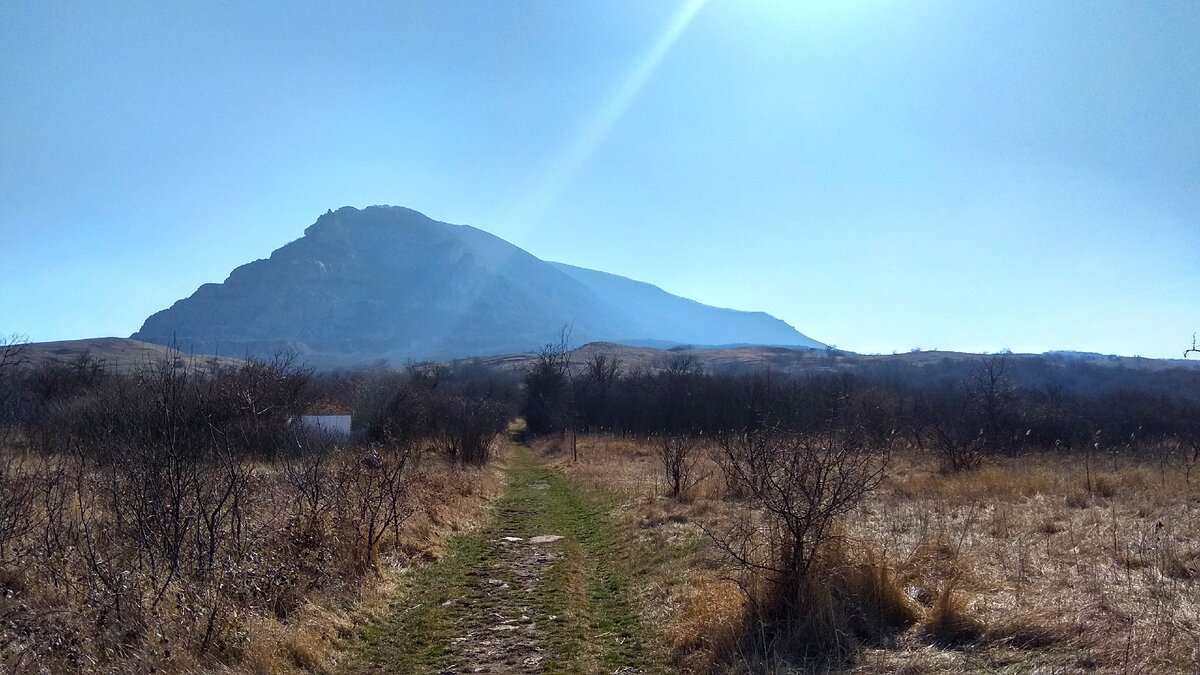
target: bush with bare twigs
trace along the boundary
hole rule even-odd
[[[743,572],[743,586],[753,605],[754,630],[747,632],[758,640],[760,650],[819,655],[847,653],[855,638],[878,639],[883,632],[907,626],[915,617],[903,595],[895,589],[886,566],[873,559],[855,563],[841,532],[840,520],[882,481],[887,460],[887,450],[867,443],[866,436],[858,426],[834,425],[820,432],[797,433],[765,424],[741,433],[725,435],[721,440],[721,469],[736,494],[743,495],[749,507],[728,531],[708,531],[714,542]]]
[[[664,434],[653,440],[670,496],[680,500],[686,499],[689,492],[704,476],[697,470],[700,459],[697,451],[700,445],[700,437],[683,434]]]
[[[257,659],[273,663],[276,656],[255,644],[254,631],[271,622],[284,622],[318,597],[342,606],[360,594],[363,575],[382,575],[385,555],[407,549],[405,524],[416,514],[438,509],[438,502],[471,489],[465,480],[442,486],[440,498],[432,500],[426,484],[439,468],[418,471],[411,460],[416,448],[431,439],[409,435],[355,447],[304,428],[297,419],[313,396],[310,373],[284,358],[204,371],[171,357],[131,373],[111,373],[87,357],[25,373],[20,394],[29,403],[19,427],[24,448],[0,447],[0,672],[77,671],[141,672],[209,669]],[[318,664],[323,648],[311,645],[292,659]]]

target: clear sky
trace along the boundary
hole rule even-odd
[[[284,4],[265,2],[73,2],[1,0],[0,25],[0,333],[19,332],[36,341],[131,334],[145,317],[293,239],[328,208],[394,203],[441,220],[479,226],[541,257],[627,275],[709,304],[771,312],[816,339],[863,353],[939,348],[980,351],[1068,349],[1178,357],[1200,326],[1200,1],[1023,1],[883,2],[774,0],[505,2],[456,0]]]

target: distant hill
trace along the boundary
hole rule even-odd
[[[654,371],[677,359],[688,359],[710,374],[739,375],[769,371],[779,377],[806,377],[841,373],[858,374],[876,381],[902,382],[912,386],[924,386],[946,381],[962,381],[978,374],[980,362],[995,355],[940,351],[917,351],[886,355],[869,355],[837,350],[756,346],[731,346],[711,348],[678,347],[667,349],[595,341],[572,350],[571,363],[574,371],[582,372],[589,357],[602,353],[619,360],[623,372]],[[1051,351],[1045,354],[1006,354],[1009,375],[1017,386],[1038,390],[1057,390],[1086,394],[1132,390],[1146,391],[1178,398],[1200,401],[1200,359],[1157,359],[1088,354],[1085,358]],[[28,344],[23,355],[25,365],[35,366],[51,361],[70,361],[85,352],[114,369],[127,372],[168,355],[178,359],[176,365],[207,367],[214,363],[231,367],[244,363],[241,359],[169,352],[167,347],[124,338],[98,338],[92,339]],[[449,360],[444,363],[453,372],[475,375],[491,373],[505,379],[518,378],[537,357],[534,353],[524,352]]]
[[[236,268],[223,283],[202,285],[193,295],[148,318],[132,339],[164,345],[174,339],[187,352],[263,356],[280,349],[295,349],[306,362],[319,366],[356,365],[378,360],[439,359],[529,351],[554,340],[563,326],[569,324],[574,344],[600,340],[631,344],[759,344],[817,348],[825,346],[768,314],[716,308],[669,294],[655,286],[602,272],[544,261],[501,239],[476,228],[438,222],[408,208],[379,206],[361,209],[346,207],[322,215],[302,236],[263,259]]]
[[[618,360],[625,372],[657,370],[680,358],[689,359],[709,374],[740,375],[769,371],[780,377],[804,377],[843,373],[860,374],[876,380],[891,380],[912,385],[928,385],[943,381],[959,381],[977,375],[981,362],[996,355],[941,351],[917,351],[885,355],[869,355],[830,349],[818,350],[755,346],[727,347],[708,349],[662,349],[606,343],[589,343],[571,352],[572,370],[582,371],[588,359],[602,353]],[[1033,389],[1060,389],[1081,394],[1124,389],[1149,391],[1200,400],[1200,359],[1156,359],[1102,355],[1082,359],[1056,353],[1000,355],[1007,361],[1008,374],[1018,386]],[[525,353],[462,360],[450,363],[449,367],[489,371],[506,377],[520,374],[538,357],[534,354]]]
[[[214,362],[223,366],[234,366],[244,362],[240,359],[199,354],[173,353],[167,346],[123,338],[107,337],[88,339],[35,343],[25,345],[22,354],[22,363],[27,366],[34,367],[57,361],[70,361],[85,353],[94,359],[103,362],[107,367],[119,371],[130,371],[152,362],[156,362],[166,357],[177,358],[181,361],[180,365],[204,366]]]

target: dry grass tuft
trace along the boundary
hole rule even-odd
[[[1091,505],[1090,499],[1085,491],[1080,490],[1068,494],[1065,500],[1066,507],[1067,506],[1074,509],[1084,509]]]
[[[1196,549],[1182,551],[1172,548],[1161,551],[1159,559],[1159,571],[1165,577],[1173,579],[1191,581],[1200,577],[1200,550]]]
[[[986,633],[986,627],[982,619],[971,610],[965,595],[957,591],[953,581],[946,584],[938,594],[930,610],[920,626],[921,635],[934,644],[946,647],[955,647],[980,641]]]
[[[742,639],[747,619],[745,595],[735,583],[729,580],[715,580],[707,579],[688,585],[680,592],[679,609],[663,628],[663,634],[671,651],[672,663],[684,673],[708,673],[725,656],[734,652]]]
[[[1062,617],[1050,617],[1041,612],[1032,610],[1003,615],[992,621],[985,632],[985,640],[991,643],[1001,643],[1025,650],[1047,650],[1053,648],[1077,644],[1083,636],[1083,628],[1077,623]]]
[[[922,617],[920,608],[901,586],[896,575],[887,563],[871,551],[861,556],[866,562],[844,568],[842,580],[848,598],[852,599],[852,610],[851,623],[860,638],[872,644],[883,644],[898,632],[916,623]]]

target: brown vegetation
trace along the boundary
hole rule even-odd
[[[1093,490],[1089,493],[1084,457],[1073,454],[1039,454],[989,458],[981,468],[945,475],[938,454],[897,446],[884,481],[842,517],[815,559],[811,585],[802,588],[808,637],[833,627],[854,638],[854,648],[839,659],[822,658],[820,668],[856,672],[939,672],[986,671],[1007,665],[1023,671],[1039,667],[1066,672],[1193,672],[1197,666],[1197,640],[1200,628],[1200,490],[1186,479],[1186,453],[1160,447],[1129,448],[1092,458]],[[703,461],[714,473],[696,486],[688,503],[672,499],[652,443],[595,434],[580,438],[579,462],[559,465],[582,488],[621,496],[624,519],[652,559],[644,568],[646,610],[661,630],[681,672],[783,672],[814,665],[792,636],[763,645],[769,625],[755,604],[771,594],[770,576],[736,564],[707,532],[733,532],[763,518],[742,486],[728,486],[716,469],[723,452],[716,444],[707,448]]]
[[[339,646],[354,636],[355,626],[378,611],[399,582],[392,570],[436,555],[448,531],[470,525],[499,482],[494,472],[456,454],[427,453],[437,439],[421,434],[357,443],[307,430],[296,417],[313,395],[311,376],[284,358],[203,372],[165,360],[148,364],[133,374],[116,374],[85,358],[39,368],[23,375],[17,390],[24,404],[16,431],[0,450],[0,672],[199,672],[217,669],[267,673],[330,670]],[[490,448],[507,415],[500,415],[500,426],[475,423],[457,435]],[[450,422],[438,428],[456,433]]]
[[[352,637],[354,627],[380,608],[397,582],[383,568],[436,557],[447,532],[468,526],[498,483],[488,469],[457,469],[434,457],[410,469],[394,450],[331,450],[319,460],[270,465],[251,462],[203,467],[169,467],[181,480],[154,485],[154,496],[137,488],[148,480],[146,473],[75,458],[42,458],[9,450],[0,461],[0,572],[1,662],[6,672],[53,672],[102,669],[109,672],[188,671],[220,664],[249,672],[323,671],[332,665],[336,647]]]

